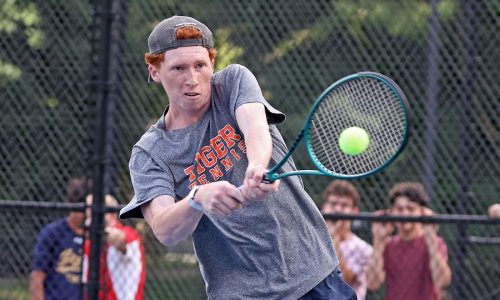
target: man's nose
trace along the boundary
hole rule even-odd
[[[190,69],[187,73],[187,77],[186,84],[192,86],[197,85],[198,83],[198,76],[197,72],[193,69]]]

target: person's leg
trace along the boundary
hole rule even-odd
[[[342,278],[341,272],[337,269],[336,269],[314,288],[306,294],[298,299],[303,300],[325,300],[329,299],[340,300],[356,300],[357,296],[354,291]]]

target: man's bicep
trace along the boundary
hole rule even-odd
[[[167,195],[161,195],[146,203],[140,206],[144,218],[149,225],[153,228],[153,220],[167,208],[175,203],[174,197]]]

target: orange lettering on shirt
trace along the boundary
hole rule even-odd
[[[246,145],[244,140],[243,140],[239,142],[238,145],[238,146],[243,153],[246,153]]]
[[[239,141],[242,137],[238,134],[236,134],[235,129],[229,124],[225,125],[222,129],[218,131],[218,134],[222,137],[226,144],[229,148],[233,147],[235,145],[235,141]]]
[[[241,157],[236,153],[235,149],[231,149],[230,152],[233,156],[235,159],[239,161]]]
[[[198,177],[198,181],[203,185],[209,183],[209,181],[207,181],[206,176],[207,175],[203,174]]]
[[[202,147],[200,151],[195,154],[195,163],[192,165],[184,169],[184,173],[188,176],[190,183],[188,188],[191,188],[198,184],[202,185],[209,183],[205,173],[207,169],[208,169],[214,181],[220,180],[224,176],[224,172],[230,171],[234,166],[232,159],[240,160],[241,156],[237,152],[237,150],[246,153],[246,145],[240,134],[237,134],[235,129],[231,124],[227,124],[222,129],[218,131],[218,135],[210,139],[209,144]],[[233,158],[229,157],[228,154],[229,152]],[[220,164],[225,168],[221,169]]]
[[[218,135],[210,140],[210,143],[213,148],[216,152],[217,153],[217,157],[220,158],[224,157],[227,153],[227,151],[228,151],[226,147],[224,147],[224,142],[223,144],[221,136]]]
[[[197,174],[202,174],[205,170],[205,169],[202,165],[201,160],[200,162],[200,158],[201,156],[199,151],[195,156],[195,159],[197,163],[196,166],[197,164],[197,170],[196,168]]]
[[[234,166],[230,158],[231,157],[226,157],[222,159],[221,162],[225,169],[227,171],[231,170],[233,167]]]
[[[214,166],[217,161],[217,158],[212,150],[213,149],[209,146],[203,146],[200,152],[201,154],[201,160],[206,167],[210,167]]]
[[[213,178],[213,181],[216,181],[220,179],[223,175],[222,171],[220,170],[219,166],[215,166],[215,167],[209,170]]]
[[[189,181],[191,182],[195,180],[196,178],[195,174],[194,173],[194,165],[192,165],[184,169],[184,173],[187,175],[189,175]]]

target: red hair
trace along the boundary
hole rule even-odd
[[[189,26],[178,29],[176,32],[176,39],[180,40],[183,39],[192,39],[201,38],[202,36],[201,32],[197,28],[190,26]],[[159,68],[161,63],[164,59],[165,51],[160,53],[156,54],[145,53],[144,58],[146,64],[155,66],[155,67]],[[217,54],[217,50],[214,48],[207,49],[210,60],[214,60]]]

